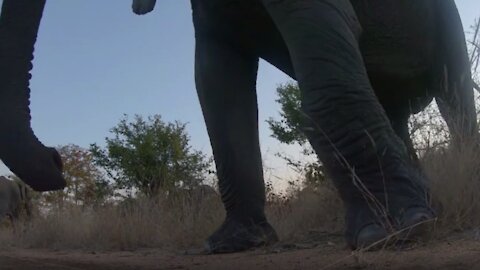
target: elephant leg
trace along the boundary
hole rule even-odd
[[[357,42],[360,27],[350,2],[346,0],[291,0],[287,1],[271,0],[262,0],[287,44],[302,94],[302,109],[306,117],[305,132],[310,142],[335,184],[346,206],[346,240],[352,248],[370,245],[385,237],[389,229],[397,224],[400,228],[433,216],[427,205],[426,192],[422,177],[410,162],[405,146],[399,137],[395,134],[383,109],[371,88]]]
[[[226,211],[226,219],[222,226],[208,239],[206,244],[209,252],[218,253],[235,252],[270,243],[277,240],[276,233],[266,220],[264,212],[265,196],[265,191],[258,130],[258,117],[256,93],[256,80],[258,64],[258,58],[242,51],[217,38],[206,35],[197,34],[196,43],[195,66],[195,77],[198,94],[211,143],[215,160],[220,192]]]
[[[406,106],[399,110],[390,110],[390,108],[386,108],[386,113],[390,121],[392,127],[394,131],[397,135],[403,142],[406,147],[409,156],[411,161],[415,164],[419,166],[419,160],[415,149],[412,142],[408,126],[408,122],[410,115],[409,111],[402,109],[409,107]]]
[[[459,13],[456,7],[454,0],[438,1],[436,8],[438,19],[439,29],[443,29],[439,36],[437,57],[442,60],[440,73],[444,82],[435,98],[440,111],[448,126],[452,139],[454,145],[458,147],[463,145],[467,142],[472,142],[478,145],[478,135],[477,114],[475,106],[471,69],[464,31]]]
[[[32,68],[33,50],[44,6],[46,0],[4,0],[0,20],[0,147],[0,157],[10,170],[35,190],[40,191],[62,189],[66,184],[61,172],[62,168],[61,158],[55,149],[46,147],[35,137],[30,125],[29,94],[29,81],[31,76],[29,72]]]
[[[470,147],[472,143],[476,144],[478,141],[478,132],[477,119],[475,109],[473,93],[473,86],[469,89],[463,85],[463,89],[458,88],[453,91],[462,92],[465,93],[450,93],[450,96],[443,94],[435,99],[442,116],[447,124],[451,137],[452,142],[455,147],[460,147],[463,145]]]

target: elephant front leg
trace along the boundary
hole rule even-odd
[[[62,189],[65,185],[65,181],[62,176],[62,165],[60,156],[55,149],[45,147],[35,136],[31,128],[30,123],[29,97],[30,93],[29,87],[30,73],[34,47],[43,10],[46,0],[4,0],[0,20],[0,157],[12,172],[35,190],[40,191]]]
[[[370,85],[356,38],[360,29],[350,2],[346,0],[291,0],[287,1],[271,0],[262,0],[265,6],[285,40],[289,50],[302,94],[302,107],[306,117],[305,132],[310,142],[329,173],[346,205],[346,238],[352,248],[369,246],[385,238],[389,230],[408,226],[433,216],[427,205],[422,177],[410,163],[404,144],[394,132],[385,114]]]
[[[206,244],[208,251],[214,253],[235,252],[270,243],[277,240],[276,233],[266,220],[264,212],[265,192],[261,156],[259,144],[257,103],[256,96],[256,79],[258,64],[258,58],[246,53],[216,38],[197,35],[196,43],[195,68],[196,85],[215,159],[221,197],[226,210],[226,219],[222,226],[208,239]]]

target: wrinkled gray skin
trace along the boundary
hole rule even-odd
[[[276,241],[276,233],[267,221],[264,211],[265,191],[258,135],[258,118],[256,98],[256,78],[259,58],[263,58],[298,81],[302,94],[302,109],[308,119],[304,124],[305,133],[338,189],[346,208],[346,239],[352,248],[363,247],[385,237],[388,233],[434,217],[427,204],[428,198],[423,176],[411,161],[393,114],[403,115],[403,106],[410,106],[413,99],[433,91],[443,99],[449,121],[460,136],[476,129],[472,123],[468,65],[463,57],[466,53],[463,32],[453,0],[380,1],[371,9],[366,6],[369,1],[353,3],[357,9],[392,11],[391,16],[384,16],[378,29],[374,19],[371,26],[362,14],[357,17],[351,2],[344,0],[191,0],[196,40],[195,73],[197,89],[215,158],[221,196],[227,213],[225,222],[206,242],[209,252],[234,252]],[[0,154],[10,168],[24,173],[24,181],[38,184],[37,190],[63,186],[62,178],[58,177],[61,166],[35,138],[30,128],[28,109],[28,74],[35,40],[44,4],[43,0],[5,0],[0,23],[0,79],[1,101],[16,107],[6,107],[9,122],[21,137],[6,136],[5,127],[0,134]],[[374,58],[383,54],[390,55],[406,68],[389,72],[375,63],[390,63]],[[144,14],[153,9],[155,0],[134,0],[133,9],[138,14]],[[417,41],[434,25],[438,27],[433,32],[442,34],[431,37],[440,45],[433,47]],[[400,3],[419,3],[419,9],[436,15],[430,17],[394,5]],[[425,23],[425,18],[433,18],[437,24],[429,22],[410,33],[407,26],[410,22]],[[27,141],[40,151],[32,154],[21,142]],[[34,164],[44,164],[39,171],[29,174],[28,167]],[[17,148],[34,162],[21,161]],[[415,52],[426,50],[430,53],[418,60]],[[456,123],[465,123],[472,128],[458,129]],[[376,33],[386,34],[385,39],[377,38]],[[366,29],[362,36],[360,21]],[[365,52],[360,52],[359,39]],[[383,27],[390,17],[392,22]],[[410,53],[415,56],[404,59]]]
[[[18,182],[12,181],[0,175],[0,221],[6,218],[10,218],[12,222],[18,219],[22,211],[26,211],[27,215],[31,214],[30,213],[30,207],[28,201],[27,187],[23,184]]]

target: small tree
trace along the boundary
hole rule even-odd
[[[307,142],[307,139],[301,129],[302,122],[304,121],[304,116],[301,111],[301,93],[296,83],[291,82],[279,86],[276,90],[279,97],[276,102],[280,104],[281,109],[280,113],[281,119],[278,121],[270,117],[267,121],[272,132],[272,137],[277,139],[281,142],[287,144],[292,144],[297,143],[303,147]]]
[[[119,189],[130,189],[134,188],[148,197],[152,197],[163,191],[172,191],[177,187],[190,188],[196,186],[202,182],[210,162],[205,157],[200,151],[192,150],[189,144],[189,138],[185,130],[186,125],[178,122],[166,123],[162,121],[160,116],[156,115],[145,120],[137,114],[131,122],[126,115],[111,131],[114,138],[106,138],[106,147],[102,148],[95,144],[90,145],[95,163],[102,167],[113,180]]]
[[[314,188],[326,180],[323,166],[317,160],[315,153],[312,148],[301,128],[305,119],[305,117],[301,110],[301,93],[296,83],[290,82],[277,87],[277,93],[279,97],[276,102],[280,104],[281,109],[280,114],[280,120],[276,120],[272,118],[268,119],[267,122],[272,132],[272,137],[278,139],[281,143],[290,144],[298,144],[302,149],[302,153],[310,159],[315,161],[303,161],[295,160],[282,153],[277,153],[277,156],[285,160],[290,168],[304,177],[304,184]]]
[[[64,174],[67,185],[65,189],[61,191],[47,192],[41,195],[41,198],[48,204],[56,204],[61,207],[65,202],[72,203],[76,205],[91,205],[103,202],[107,198],[110,193],[110,189],[108,183],[99,169],[93,162],[93,156],[88,150],[73,144],[58,147],[57,149],[62,158]]]

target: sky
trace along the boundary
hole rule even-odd
[[[126,114],[131,116],[138,114],[145,116],[160,114],[165,121],[180,121],[186,123],[193,147],[211,155],[210,144],[195,89],[193,68],[194,58],[194,34],[189,0],[159,0],[153,13],[142,16],[134,15],[131,11],[131,0],[47,0],[36,47],[31,91],[32,126],[39,139],[47,145],[55,146],[73,143],[86,148],[92,143],[104,145],[105,137],[110,136],[109,130]],[[285,180],[289,173],[284,163],[273,155],[277,152],[287,152],[294,156],[300,155],[295,148],[281,146],[271,135],[265,120],[271,117],[279,118],[275,87],[290,80],[290,78],[267,63],[261,61],[257,84],[261,146],[265,165],[271,173],[266,176],[275,182],[279,178]],[[480,15],[480,0],[456,0],[465,27],[471,24]],[[0,174],[6,174],[8,169],[0,165]]]

